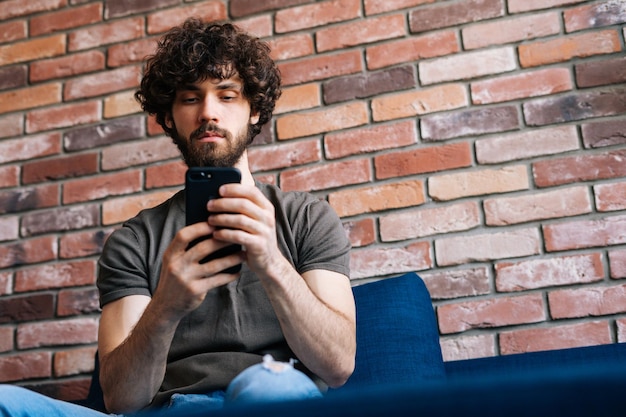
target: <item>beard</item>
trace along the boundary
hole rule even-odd
[[[244,132],[235,137],[229,132],[212,123],[206,123],[191,133],[190,137],[186,138],[179,135],[174,124],[172,138],[179,149],[187,166],[192,167],[232,167],[240,160],[250,141],[251,130],[249,125]],[[222,136],[224,140],[217,143],[213,142],[205,143],[198,140],[206,131],[214,132]]]

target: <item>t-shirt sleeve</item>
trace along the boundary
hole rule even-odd
[[[125,226],[113,232],[107,240],[98,264],[97,286],[99,291],[101,307],[115,300],[131,295],[151,295],[148,278],[146,274],[146,255],[141,252],[142,245],[136,233],[129,226]]]
[[[303,230],[296,234],[299,244],[299,261],[296,267],[300,273],[316,269],[329,270],[343,274],[349,277],[350,273],[350,253],[351,245],[339,217],[325,200],[313,200],[298,212],[298,223],[303,225]]]

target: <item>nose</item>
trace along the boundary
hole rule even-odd
[[[206,95],[203,99],[199,114],[199,122],[202,123],[212,122],[215,123],[219,123],[219,109],[218,102],[215,98],[210,95]]]

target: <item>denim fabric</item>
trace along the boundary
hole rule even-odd
[[[270,355],[266,355],[263,362],[246,369],[233,380],[226,391],[217,391],[205,394],[176,394],[172,396],[168,405],[164,409],[148,412],[139,412],[131,415],[139,417],[144,414],[152,416],[178,416],[194,412],[221,409],[227,404],[243,404],[287,401],[322,397],[321,393],[311,379],[288,363],[274,361]],[[74,404],[53,399],[21,387],[9,385],[0,385],[0,417],[96,417],[113,416]]]
[[[5,417],[37,417],[41,416],[50,417],[98,417],[111,416],[94,410],[71,403],[57,400],[51,398],[22,387],[7,385],[0,385],[0,416]]]

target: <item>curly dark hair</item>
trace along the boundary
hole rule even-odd
[[[155,54],[148,57],[140,87],[135,96],[144,111],[156,116],[156,120],[170,137],[176,134],[165,123],[166,117],[171,111],[177,88],[210,78],[219,79],[227,79],[237,74],[243,80],[243,94],[250,103],[251,112],[259,115],[258,123],[250,126],[250,141],[259,133],[263,125],[271,119],[276,100],[280,97],[280,73],[270,55],[270,48],[266,43],[255,37],[249,35],[233,24],[227,23],[206,23],[194,18],[189,18],[182,25],[170,29],[159,42]]]

